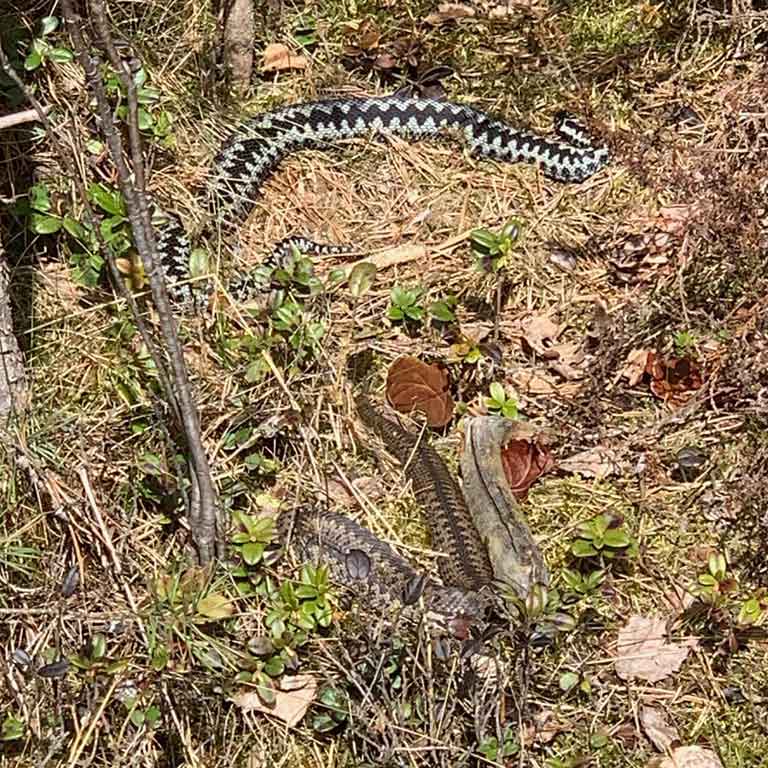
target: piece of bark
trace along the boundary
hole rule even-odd
[[[24,410],[28,403],[28,390],[23,358],[14,332],[9,292],[10,280],[10,271],[1,239],[0,240],[0,423],[5,422],[11,413]]]
[[[549,575],[539,548],[534,539],[507,481],[502,462],[501,450],[511,440],[519,437],[517,422],[497,416],[478,416],[467,421],[464,450],[461,460],[463,491],[476,527],[487,547],[495,579],[509,586],[520,597],[525,599],[536,584],[548,585]]]
[[[249,88],[253,65],[254,37],[255,32],[253,0],[234,0],[225,23],[224,42],[225,62],[228,73],[233,94],[241,95]]]

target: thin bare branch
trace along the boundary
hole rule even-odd
[[[30,109],[6,115],[0,116],[0,130],[18,125],[40,120],[38,112],[34,109]],[[45,107],[46,111],[51,108]]]
[[[191,389],[159,259],[146,196],[142,146],[138,125],[138,102],[132,76],[117,52],[109,30],[104,3],[99,0],[90,3],[90,12],[98,33],[100,45],[109,58],[127,93],[129,138],[132,170],[124,159],[123,144],[112,117],[112,110],[99,71],[99,58],[90,54],[83,33],[82,19],[74,10],[70,0],[64,0],[62,6],[66,23],[78,58],[85,71],[87,83],[96,100],[102,131],[117,171],[121,191],[124,197],[137,251],[141,257],[145,273],[149,279],[152,295],[172,369],[175,392],[181,417],[181,424],[200,494],[199,506],[193,505],[190,511],[190,526],[200,562],[209,562],[217,553],[221,554],[222,543],[219,535],[218,502],[201,436],[197,409],[191,394]]]

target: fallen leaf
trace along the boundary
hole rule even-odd
[[[564,397],[569,397],[578,393],[583,387],[583,380],[575,381],[558,382],[544,372],[540,371],[523,371],[514,372],[511,377],[512,382],[521,394],[557,394]]]
[[[262,71],[267,72],[273,72],[287,70],[303,70],[307,68],[309,64],[308,59],[304,56],[293,54],[288,47],[280,43],[271,43],[265,49],[262,61]]]
[[[536,479],[554,466],[554,460],[551,452],[539,434],[530,439],[519,439],[511,440],[501,449],[501,456],[502,466],[511,491],[517,500],[521,500],[525,498],[530,487]]]
[[[619,377],[623,377],[627,379],[630,387],[636,386],[642,379],[645,373],[649,355],[653,352],[646,348],[635,348],[628,354],[624,365],[620,372]]]
[[[428,257],[426,248],[421,245],[408,244],[394,248],[387,249],[371,255],[359,261],[339,267],[344,272],[346,277],[351,277],[352,272],[358,267],[363,264],[370,264],[378,271],[394,266],[415,261],[424,262]]]
[[[708,749],[707,749],[695,745],[691,746],[682,746],[673,750],[671,754],[655,764],[659,768],[723,768],[722,763],[714,752]]]
[[[617,454],[609,449],[601,447],[596,447],[578,453],[558,461],[558,468],[564,471],[579,474],[585,477],[593,477],[599,479],[603,479],[619,472],[620,468],[617,458]]]
[[[677,644],[668,642],[665,638],[666,632],[665,622],[662,618],[633,615],[619,632],[617,643],[617,657],[615,665],[618,676],[624,680],[636,678],[650,682],[658,682],[679,669],[691,650],[698,642],[694,639],[687,639]]]
[[[679,733],[674,727],[667,723],[666,719],[661,711],[655,708],[641,705],[639,713],[639,720],[647,737],[659,752],[666,753],[671,747],[673,743],[680,741]]]
[[[226,619],[234,614],[234,605],[225,595],[218,593],[210,593],[198,602],[197,607],[198,614],[212,620]]]
[[[532,350],[542,356],[547,356],[548,350],[556,340],[561,329],[547,315],[533,315],[522,322],[522,339]]]
[[[531,722],[524,725],[522,731],[521,740],[525,746],[529,747],[551,743],[558,734],[565,731],[570,727],[570,723],[558,720],[556,713],[552,710],[542,710],[536,714]]]
[[[651,392],[660,399],[673,406],[679,406],[687,402],[695,391],[701,388],[703,382],[700,370],[694,361],[687,358],[664,357],[651,352],[647,359],[645,371],[651,378],[650,385]]]
[[[356,47],[363,51],[369,51],[378,47],[380,41],[381,35],[380,31],[374,19],[367,17],[359,26],[357,30],[356,41]]]
[[[295,727],[305,715],[310,705],[314,701],[317,689],[317,681],[313,676],[305,674],[291,676],[284,676],[279,682],[279,686],[274,691],[274,703],[270,705],[264,703],[257,692],[251,689],[245,689],[240,693],[234,696],[230,700],[245,712],[256,711],[272,715],[286,723],[287,728]]]
[[[448,376],[445,370],[435,364],[429,365],[414,357],[404,356],[394,361],[388,372],[386,390],[388,402],[401,413],[410,413],[416,409],[426,414],[428,426],[441,427],[448,423],[453,413],[454,403],[449,390]]]
[[[329,499],[335,502],[340,506],[350,508],[356,506],[357,502],[345,483],[333,478],[327,480],[325,489],[328,495]]]
[[[475,16],[475,10],[469,6],[457,3],[440,3],[437,10],[425,17],[424,21],[431,26],[438,26],[448,21],[456,20]]]

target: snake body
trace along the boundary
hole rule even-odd
[[[370,135],[393,136],[414,140],[438,137],[452,132],[459,135],[472,155],[510,162],[527,162],[539,165],[545,175],[558,181],[579,182],[590,177],[609,161],[608,147],[593,144],[587,133],[563,112],[556,117],[554,128],[560,140],[551,140],[519,129],[474,107],[447,101],[394,95],[377,98],[334,99],[303,103],[259,115],[246,122],[224,146],[214,160],[208,198],[209,205],[218,217],[225,219],[244,216],[250,211],[262,185],[285,157],[303,149],[332,147],[342,140]],[[172,215],[158,236],[158,252],[173,298],[184,304],[193,296],[188,284],[191,244],[179,218]],[[288,238],[278,245],[271,257],[277,259],[296,248],[307,253],[339,253],[343,247],[317,244],[304,238]],[[247,273],[234,276],[229,285],[231,295],[238,300],[247,300],[252,293],[265,288],[261,276]]]
[[[263,183],[286,156],[304,149],[332,147],[342,140],[370,135],[396,136],[415,141],[453,133],[463,140],[471,155],[505,161],[536,163],[547,177],[564,182],[580,182],[590,177],[609,161],[608,147],[594,144],[582,128],[562,113],[554,120],[558,140],[547,139],[519,129],[474,107],[447,101],[396,95],[380,98],[333,99],[299,104],[256,116],[248,122],[228,141],[215,159],[207,201],[218,218],[230,222],[248,214]],[[379,413],[366,399],[358,400],[358,414],[402,462],[429,523],[434,547],[447,555],[438,564],[443,584],[417,573],[409,563],[375,535],[342,514],[298,514],[294,533],[302,558],[325,561],[334,580],[367,595],[374,602],[410,608],[417,600],[443,619],[480,618],[487,604],[484,595],[494,576],[484,541],[476,530],[460,488],[434,449]],[[158,235],[158,252],[172,298],[181,304],[198,303],[189,282],[191,243],[179,219],[173,215]],[[231,297],[244,301],[269,286],[269,270],[259,269],[235,275],[227,286]],[[305,253],[340,253],[344,247],[318,244],[303,237],[281,240],[264,266],[292,255],[295,248]]]

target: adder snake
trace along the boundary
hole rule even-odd
[[[555,119],[555,130],[561,140],[550,140],[518,129],[471,106],[444,101],[395,95],[382,98],[336,99],[299,104],[260,115],[247,122],[223,148],[214,162],[209,195],[218,215],[232,219],[247,214],[264,181],[287,155],[306,148],[323,148],[341,140],[373,134],[418,140],[452,133],[458,134],[472,154],[497,160],[536,163],[546,176],[559,181],[580,183],[609,162],[608,148],[594,143],[576,123],[562,114]],[[487,591],[494,577],[486,548],[494,548],[476,529],[461,491],[435,450],[381,415],[365,399],[358,402],[359,415],[404,462],[413,450],[406,472],[427,515],[435,547],[448,555],[439,562],[443,584],[420,575],[408,562],[374,534],[341,514],[299,514],[294,533],[304,558],[323,558],[336,581],[350,585],[365,584],[368,595],[407,606],[420,597],[428,609],[450,621],[464,617],[471,620],[483,613]],[[179,220],[174,217],[160,233],[157,247],[173,299],[187,304],[195,295],[189,283],[190,242]],[[236,275],[229,283],[230,296],[243,301],[270,284],[261,273],[253,272]],[[303,238],[288,238],[277,245],[272,258],[290,255],[295,247],[306,253],[340,253],[340,246],[323,246]],[[510,545],[514,549],[522,527],[514,527]],[[527,570],[536,576],[536,563]]]

